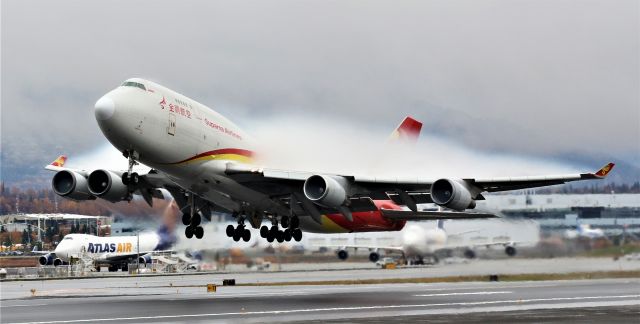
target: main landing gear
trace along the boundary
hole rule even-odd
[[[249,229],[245,228],[244,222],[242,219],[237,226],[237,227],[232,226],[234,225],[228,225],[226,229],[226,232],[227,236],[233,238],[233,240],[237,242],[241,239],[246,242],[248,242],[251,238],[251,233]]]
[[[285,241],[289,242],[293,239],[296,241],[300,241],[302,238],[302,232],[299,228],[299,220],[297,216],[290,217],[288,216],[282,216],[280,223],[285,230],[279,230],[277,221],[274,219],[271,227],[264,225],[261,227],[260,232],[261,237],[266,238],[268,242],[272,242],[275,240],[281,243]]]
[[[185,229],[185,236],[190,239],[194,236],[198,239],[202,239],[203,235],[204,235],[204,231],[202,226],[200,226],[201,221],[201,217],[197,212],[193,216],[188,213],[184,213],[182,219],[183,224],[188,226]]]

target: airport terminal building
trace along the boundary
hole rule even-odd
[[[624,232],[640,234],[640,194],[533,194],[525,191],[519,194],[505,194],[487,195],[485,201],[478,201],[477,208],[490,211],[509,218],[526,218],[538,221],[543,233],[563,232],[568,229],[574,228],[579,224],[588,224],[594,227],[600,228],[608,235],[618,235]]]

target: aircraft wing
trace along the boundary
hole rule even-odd
[[[546,186],[581,180],[596,179],[603,179],[614,167],[615,163],[609,163],[594,173],[587,173],[556,175],[538,176],[510,177],[486,178],[462,178],[466,182],[484,191],[494,192]],[[403,190],[410,193],[428,192],[435,179],[411,178],[376,177],[333,174],[336,176],[346,178],[360,194],[369,191],[392,191]],[[252,175],[260,177],[267,181],[292,185],[301,184],[316,173],[301,171],[293,171],[273,169],[264,169],[229,163],[226,170],[227,175]],[[248,181],[257,180],[244,178]],[[238,177],[242,183],[242,177]]]
[[[403,220],[422,221],[446,219],[478,219],[494,218],[499,217],[491,213],[469,212],[462,212],[440,211],[416,211],[381,209],[380,211],[385,218],[396,220]]]
[[[366,245],[368,246],[362,245],[318,245],[318,247],[322,247],[340,249],[351,249],[355,250],[360,249],[366,249],[372,251],[381,251],[379,250],[390,252],[395,252],[404,254],[404,249],[400,246],[380,246]]]
[[[447,244],[442,247],[442,249],[448,249],[469,248],[483,247],[500,246],[515,246],[521,244],[526,244],[532,242],[522,241],[493,241],[491,242],[487,242],[481,243],[479,242],[459,244]]]
[[[138,253],[105,253],[100,255],[96,257],[96,259],[101,260],[114,262],[115,261],[119,261],[129,259],[133,259],[137,258],[138,254],[139,256],[143,256],[156,252],[163,252],[161,251],[141,251]]]
[[[273,199],[282,201],[282,205],[290,205],[295,214],[303,210],[317,219],[321,213],[336,212],[336,208],[328,208],[315,204],[304,195],[304,187],[308,180],[315,176],[341,183],[340,184],[348,193],[347,212],[344,208],[337,211],[343,213],[363,211],[376,211],[377,209],[372,200],[392,200],[395,204],[408,207],[414,214],[391,212],[387,213],[390,218],[428,220],[454,218],[484,218],[495,217],[494,215],[480,213],[466,214],[418,212],[417,204],[433,203],[432,186],[436,181],[432,179],[372,177],[345,175],[316,174],[309,172],[272,169],[263,169],[248,165],[229,162],[224,171],[226,175],[243,185],[263,194]],[[496,178],[479,178],[441,179],[453,186],[461,186],[463,191],[467,191],[472,200],[485,200],[481,193],[486,191],[490,192],[503,191],[552,185],[573,181],[591,179],[602,179],[610,172],[615,164],[609,163],[594,173],[583,173],[545,176]],[[273,211],[278,213],[282,211]]]

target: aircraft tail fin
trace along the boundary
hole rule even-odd
[[[414,144],[418,140],[421,130],[423,123],[417,120],[416,120],[409,116],[407,116],[399,125],[389,136],[389,142],[402,142],[410,144]]]

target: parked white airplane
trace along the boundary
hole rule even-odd
[[[212,210],[234,213],[239,223],[226,234],[237,240],[249,241],[251,235],[244,225],[246,219],[255,228],[259,228],[264,218],[270,222],[272,227],[262,226],[260,234],[270,241],[300,240],[303,231],[327,233],[400,230],[408,219],[430,220],[453,218],[486,218],[494,215],[465,212],[475,207],[475,201],[484,199],[481,192],[492,192],[560,184],[571,181],[604,178],[613,166],[612,162],[595,173],[529,177],[477,178],[406,179],[352,174],[329,174],[260,168],[254,159],[260,156],[260,146],[235,124],[217,112],[185,96],[148,80],[132,78],[100,98],[95,105],[95,117],[104,135],[129,161],[128,171],[104,170],[80,170],[51,165],[46,168],[57,172],[52,181],[54,191],[62,196],[78,200],[99,198],[114,202],[130,200],[134,192],[141,194],[150,205],[153,198],[162,196],[158,189],[165,188],[174,196],[184,214],[183,221],[188,226],[185,231],[187,237],[202,238],[201,216],[208,219]],[[407,117],[397,130],[397,136],[415,140],[422,124]],[[418,211],[416,204],[435,203],[452,211]],[[143,175],[133,171],[133,166],[139,162],[153,169]]]
[[[593,239],[605,237],[603,230],[599,228],[593,228],[588,224],[578,224],[575,230],[567,230],[565,233],[565,237],[570,239],[574,239],[578,237],[583,237]]]
[[[336,252],[339,259],[346,260],[349,256],[348,249],[367,249],[370,251],[369,260],[374,263],[379,260],[381,251],[386,254],[395,253],[401,254],[406,260],[418,264],[422,264],[424,258],[429,258],[435,264],[438,260],[437,253],[441,251],[461,248],[465,248],[465,257],[470,258],[475,258],[475,252],[473,248],[481,246],[487,247],[497,245],[505,246],[505,253],[509,256],[514,256],[516,253],[516,244],[522,242],[508,241],[496,241],[477,243],[455,243],[449,242],[449,236],[459,236],[465,234],[480,231],[478,230],[472,230],[450,234],[445,231],[444,224],[444,220],[438,220],[436,228],[427,228],[418,224],[414,223],[407,225],[401,232],[401,240],[399,245],[350,245],[334,246],[338,248]]]

